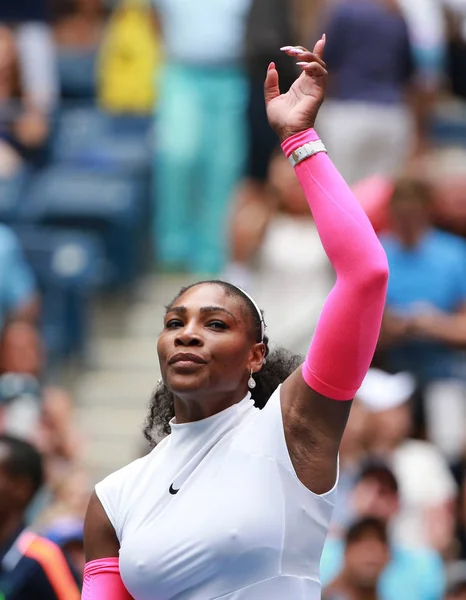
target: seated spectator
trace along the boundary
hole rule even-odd
[[[37,319],[39,311],[38,297],[32,272],[25,260],[19,243],[15,235],[7,226],[0,224],[0,334],[2,333],[6,322],[17,319],[22,319],[33,322]]]
[[[346,0],[332,3],[328,9],[328,20],[322,27],[328,39],[325,51],[325,59],[330,76],[326,102],[319,116],[317,127],[335,164],[347,182],[353,184],[372,175],[394,176],[403,167],[417,145],[417,140],[414,135],[414,124],[413,113],[406,101],[408,91],[413,88],[414,72],[408,28],[396,0]]]
[[[68,48],[85,50],[90,49],[95,49],[100,45],[105,27],[105,14],[102,0],[59,0],[55,2],[55,11],[54,9],[55,23],[54,28],[56,41],[60,49],[64,49]]]
[[[390,559],[381,575],[378,588],[381,600],[441,600],[444,588],[444,572],[441,558],[437,553],[427,548],[410,548],[398,543],[390,535]],[[363,469],[349,499],[353,519],[375,518],[384,523],[388,531],[392,530],[394,521],[400,509],[400,495],[398,489],[398,483],[392,471],[384,463],[370,462]],[[334,533],[327,538],[321,562],[321,576],[324,584],[329,582],[341,572],[344,559],[344,545],[341,537]]]
[[[466,563],[459,563],[452,571],[450,575],[448,587],[444,600],[466,600]]]
[[[379,580],[390,559],[390,550],[388,542],[388,537],[385,524],[377,519],[367,518],[355,523],[348,531],[346,536],[342,568],[340,573],[332,583],[324,591],[323,600],[379,600],[380,596],[377,591]]]
[[[45,115],[33,105],[28,105],[19,84],[20,68],[16,40],[11,29],[0,24],[0,159],[0,176],[6,178],[13,176],[19,171],[25,158],[34,158],[34,152],[42,148],[48,134],[48,123]]]
[[[38,119],[47,115],[55,108],[58,95],[58,85],[53,38],[49,24],[49,0],[23,0],[19,1],[0,2],[0,22],[8,25],[14,31],[18,48],[20,81],[24,96],[25,106],[31,111],[29,115]]]
[[[451,387],[444,390],[437,385],[430,393],[429,385],[447,380],[458,380],[465,383],[464,356],[460,349],[466,347],[466,244],[459,237],[436,230],[431,226],[431,191],[427,184],[416,180],[404,179],[397,182],[391,202],[391,216],[392,232],[380,238],[386,251],[390,269],[390,276],[386,308],[378,347],[384,354],[386,367],[392,372],[409,371],[415,375],[427,398],[426,411],[428,437],[443,448],[443,437],[455,440],[457,454],[461,452],[466,418],[465,390],[458,392]]]
[[[0,435],[0,596],[8,600],[79,600],[80,596],[79,588],[63,554],[57,545],[25,529],[25,515],[27,507],[44,482],[44,473],[40,455],[30,444],[5,435]]]
[[[359,477],[362,466],[367,458],[366,438],[367,434],[367,412],[357,398],[354,401],[345,431],[340,446],[339,479],[336,500],[331,525],[331,531],[339,536],[350,524],[354,517],[350,500],[353,489]]]
[[[34,443],[44,455],[48,479],[52,481],[59,480],[79,456],[82,447],[79,435],[73,423],[73,402],[68,392],[61,388],[43,385],[43,379],[45,360],[41,337],[36,327],[29,322],[15,320],[7,326],[0,344],[0,430]]]
[[[274,155],[268,174],[269,202],[263,202],[260,198],[252,199],[239,207],[233,219],[233,241],[237,262],[231,264],[222,277],[250,291],[267,315],[268,330],[277,344],[293,348],[297,352],[306,354],[308,345],[303,332],[302,323],[316,324],[324,301],[334,282],[334,275],[324,251],[313,219],[309,212],[305,198],[293,169],[283,153]],[[305,295],[311,300],[288,318],[283,320],[283,308],[298,295]]]
[[[45,530],[44,535],[59,546],[65,555],[76,576],[82,581],[85,563],[84,550],[84,520],[71,517],[62,517],[55,520],[51,523],[49,528]]]
[[[366,439],[368,450],[372,455],[382,458],[391,465],[399,484],[401,501],[399,513],[394,520],[392,529],[395,541],[407,546],[428,547],[435,549],[443,555],[448,556],[453,546],[454,532],[454,513],[458,490],[455,480],[443,455],[435,445],[427,441],[409,439],[412,428],[410,401],[415,388],[414,380],[407,374],[391,375],[371,368],[358,392],[358,399],[368,412],[366,423],[368,433]]]

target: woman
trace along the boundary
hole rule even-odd
[[[320,599],[319,562],[334,503],[339,443],[350,411],[350,402],[367,372],[377,340],[384,304],[388,273],[385,255],[365,215],[328,158],[312,127],[323,98],[327,74],[322,58],[325,42],[322,38],[312,52],[299,48],[284,48],[290,55],[298,57],[303,71],[288,93],[280,96],[278,74],[273,63],[269,67],[264,88],[269,122],[282,140],[285,153],[293,160],[325,247],[338,275],[336,284],[325,305],[308,355],[302,368],[297,359],[280,351],[270,355],[262,314],[253,300],[235,286],[219,282],[202,282],[181,291],[168,308],[158,346],[163,382],[156,391],[147,431],[151,436],[154,425],[166,425],[171,415],[169,434],[151,453],[101,482],[92,496],[86,518],[85,535],[86,566],[83,596],[86,600],[159,600],[173,598],[239,600]]]

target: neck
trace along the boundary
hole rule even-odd
[[[21,526],[23,522],[23,514],[21,512],[12,514],[0,519],[0,547],[7,543],[12,536]]]
[[[354,582],[344,571],[335,581],[331,588],[336,592],[338,592],[350,600],[378,600],[377,590],[376,586],[370,587],[363,587]]]
[[[225,394],[220,393],[204,394],[200,398],[196,393],[196,396],[174,396],[175,416],[177,424],[181,424],[203,420],[221,412],[229,407],[242,401],[248,393],[242,390],[238,390],[234,394],[230,393]]]

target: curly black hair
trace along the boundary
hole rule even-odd
[[[173,305],[176,300],[188,290],[198,285],[209,284],[221,286],[227,295],[240,299],[250,320],[254,336],[257,342],[263,341],[265,345],[265,360],[262,369],[253,375],[257,386],[250,391],[256,407],[262,410],[279,384],[283,383],[288,376],[302,364],[304,358],[283,348],[277,348],[270,351],[268,338],[266,334],[262,340],[261,328],[264,314],[259,314],[251,299],[240,289],[230,283],[219,280],[206,280],[182,288],[168,306],[167,311]],[[152,446],[156,445],[158,439],[170,433],[169,421],[174,417],[174,396],[161,380],[150,399],[149,410],[143,431],[145,437]]]

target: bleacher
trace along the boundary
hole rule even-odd
[[[42,296],[43,309],[42,326],[49,361],[56,363],[71,355],[84,355],[86,344],[86,332],[89,326],[89,308],[93,298],[104,289],[121,290],[132,284],[143,268],[143,251],[147,237],[150,203],[152,147],[151,117],[110,115],[99,108],[95,98],[95,75],[96,55],[88,53],[59,53],[59,68],[63,98],[52,120],[51,133],[41,167],[26,167],[10,179],[0,179],[0,221],[9,225],[18,233],[28,260],[34,271]]]

